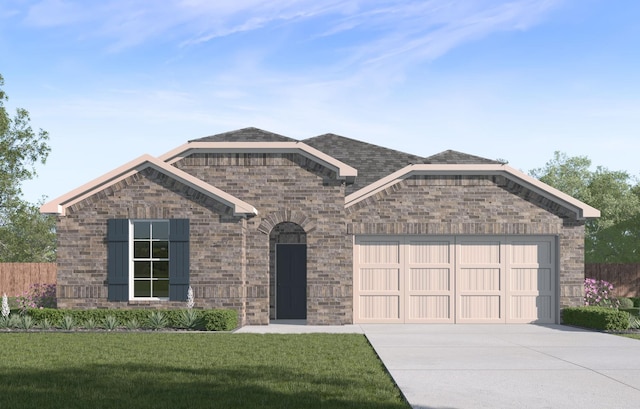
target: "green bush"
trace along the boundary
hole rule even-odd
[[[230,331],[238,327],[238,319],[236,311],[232,310],[225,310],[219,309],[217,310],[204,310],[201,315],[201,318],[205,328],[208,331]]]
[[[31,317],[38,322],[42,322],[45,319],[47,319],[50,325],[54,327],[60,326],[62,322],[64,316],[69,314],[70,310],[48,309],[31,309],[27,310],[27,314]]]
[[[640,297],[629,297],[632,301],[634,305],[635,306],[633,307],[640,308]]]
[[[635,308],[635,307],[633,308],[618,308],[622,311],[628,312],[630,314],[636,316],[640,315],[640,308]]]
[[[77,310],[51,309],[30,309],[26,312],[35,322],[40,323],[46,319],[51,327],[62,327],[65,315],[71,317],[74,323],[83,323],[90,321],[97,323],[103,323],[108,316],[114,317],[118,323],[134,322],[144,326],[149,323],[149,319],[155,310],[137,309],[133,310],[125,309],[99,309]],[[229,331],[235,329],[238,324],[237,311],[220,309],[208,310],[193,310],[198,312],[198,321],[187,327],[185,320],[186,309],[177,310],[162,310],[167,328],[188,328],[211,331]]]
[[[618,300],[620,309],[626,309],[633,308],[634,306],[634,301],[629,298],[623,297],[619,297]]]
[[[567,325],[573,325],[581,327],[609,331],[623,331],[629,329],[629,313],[615,309],[605,307],[593,306],[577,307],[565,308],[562,315],[563,323]]]

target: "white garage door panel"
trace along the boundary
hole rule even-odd
[[[498,323],[504,321],[504,275],[503,250],[504,244],[496,238],[480,237],[459,237],[456,242],[456,266],[455,275],[457,283],[456,291],[458,304],[456,322],[463,323]]]
[[[378,290],[383,291],[400,291],[400,270],[397,268],[362,268],[361,270],[360,291],[374,291]]]
[[[521,323],[533,322],[544,323],[555,323],[555,285],[553,246],[552,238],[525,238],[519,237],[511,240],[509,248],[508,267],[509,277],[508,275],[509,288],[507,293],[509,310],[506,322]]]
[[[458,316],[456,322],[460,323],[475,322],[499,322],[501,315],[501,299],[500,295],[489,296],[489,295],[464,295],[458,298],[460,307],[458,311]]]
[[[404,276],[402,272],[401,241],[390,239],[386,240],[362,240],[357,243],[355,257],[358,262],[358,267],[355,271],[354,287],[360,296],[354,302],[355,321],[360,322],[400,322],[404,315],[402,290],[404,286]]]
[[[397,321],[400,316],[400,296],[369,295],[360,297],[360,320],[366,320],[385,321],[383,320]]]
[[[453,252],[453,238],[441,237],[433,240],[407,238],[404,248],[407,254],[404,256],[408,259],[405,272],[408,276],[406,283],[406,315],[404,323],[449,323],[453,322],[453,268],[452,256]]]
[[[555,241],[554,237],[492,236],[362,236],[356,238],[354,249],[354,322],[461,323],[554,323],[556,319],[556,294]]]

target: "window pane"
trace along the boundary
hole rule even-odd
[[[169,258],[169,243],[166,241],[159,241],[157,242],[153,242],[152,246],[153,250],[152,258]]]
[[[134,281],[134,297],[150,297],[151,295],[151,282],[149,281]]]
[[[153,263],[153,277],[156,278],[169,278],[169,262],[165,261],[157,261]]]
[[[167,280],[159,280],[157,281],[153,281],[153,296],[156,297],[169,297],[169,281]]]
[[[160,221],[162,222],[153,222],[152,228],[153,227],[152,237],[155,239],[168,239],[169,237],[169,223],[164,221]]]
[[[150,278],[151,276],[151,262],[147,261],[138,261],[134,262],[134,279],[141,278]]]
[[[134,243],[134,258],[149,258],[150,256],[150,243],[145,241],[137,241],[135,242]]]
[[[150,234],[150,230],[151,222],[142,221],[138,221],[133,223],[134,227],[134,239],[148,239],[151,237]]]

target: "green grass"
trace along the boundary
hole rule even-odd
[[[275,408],[409,408],[363,335],[309,334],[292,335],[148,333],[1,333],[0,338],[0,407],[22,408]]]
[[[622,336],[630,338],[639,339],[640,341],[640,334],[635,333],[633,334],[619,334]]]

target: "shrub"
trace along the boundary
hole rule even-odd
[[[635,308],[640,308],[640,297],[629,297],[629,299],[631,299],[633,303]]]
[[[50,324],[57,327],[61,325],[64,315],[72,312],[69,310],[47,309],[31,309],[27,310],[27,314],[38,322],[42,322],[46,318]]]
[[[640,315],[640,308],[635,308],[619,308],[619,310],[627,312],[632,315]]]
[[[126,327],[129,321],[134,321],[136,329],[148,324],[149,318],[153,313],[161,313],[164,317],[164,326],[155,329],[167,327],[174,328],[182,328],[205,329],[209,331],[229,331],[235,329],[238,324],[237,313],[233,310],[216,309],[212,310],[190,310],[193,312],[184,312],[189,309],[155,311],[140,309],[131,310],[125,309],[104,309],[70,310],[44,308],[42,309],[28,309],[26,313],[39,323],[46,319],[52,327],[63,327],[63,320],[65,316],[73,317],[73,323],[85,323],[89,320],[103,324],[106,317],[111,316],[115,317],[119,323],[124,323]],[[184,314],[198,314],[198,319],[192,327],[185,326]],[[17,318],[17,314],[10,316]]]
[[[8,299],[5,293],[4,292],[2,298],[1,311],[0,316],[3,318],[7,318],[10,314]]]
[[[44,318],[39,324],[41,329],[46,330],[50,329],[51,328],[51,324],[47,318]]]
[[[130,330],[136,330],[140,328],[140,324],[138,320],[135,317],[125,322],[124,327]]]
[[[197,310],[189,309],[184,310],[180,310],[180,314],[178,320],[178,327],[188,329],[194,329],[200,326],[200,315]]]
[[[563,324],[608,331],[623,331],[629,329],[629,313],[608,307],[592,306],[586,306],[584,307],[578,307],[564,308],[562,317]]]
[[[238,327],[238,319],[236,311],[232,310],[224,310],[220,309],[218,310],[204,310],[201,317],[204,327],[208,331],[230,331]]]
[[[20,316],[18,315],[12,314],[14,315],[10,315],[9,318],[7,325],[8,328],[20,328],[21,323],[20,320]]]
[[[158,330],[167,327],[168,321],[164,313],[160,311],[152,311],[147,320],[147,325],[150,329],[154,330]]]
[[[186,305],[187,309],[191,310],[194,306],[195,304],[194,299],[194,295],[193,290],[191,286],[189,286],[188,289],[187,296],[187,300]]]
[[[97,323],[96,322],[93,318],[89,318],[84,321],[82,326],[86,329],[91,330],[95,329],[97,327]]]
[[[34,321],[33,320],[30,316],[26,315],[22,315],[20,318],[19,323],[19,328],[24,329],[22,330],[27,330],[31,329],[34,325]]]
[[[119,324],[118,319],[113,315],[107,315],[103,320],[103,325],[106,330],[111,331],[117,328]]]
[[[586,278],[584,282],[584,290],[585,294],[584,298],[586,306],[597,306],[613,308],[618,308],[618,301],[612,296],[613,286],[612,284],[604,280],[598,280],[591,278]]]
[[[75,321],[72,315],[65,315],[61,321],[61,325],[62,329],[70,331],[71,330],[75,328]]]
[[[619,308],[622,309],[630,309],[634,307],[634,304],[632,300],[628,298],[624,297],[618,297],[617,299]]]
[[[29,289],[16,297],[18,305],[22,311],[32,308],[56,308],[56,284],[33,284]]]

